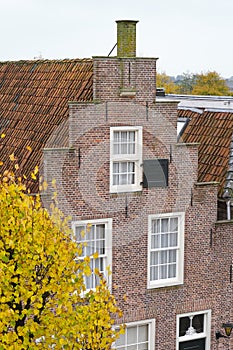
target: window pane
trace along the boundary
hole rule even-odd
[[[86,234],[84,238],[86,239],[84,240],[94,240],[95,226],[95,225],[90,226],[92,227],[86,227]]]
[[[122,333],[118,339],[117,339],[115,343],[116,347],[120,346],[125,345],[125,341],[126,333],[123,334]]]
[[[150,264],[153,265],[157,265],[158,263],[158,254],[160,253],[156,252],[151,252],[151,259]]]
[[[132,344],[137,343],[137,327],[129,327],[131,328],[127,328],[127,344]]]
[[[120,151],[119,144],[114,144],[113,147],[113,153],[116,154],[120,154]]]
[[[170,233],[170,245],[171,247],[176,246],[177,246],[178,242],[177,244],[177,239],[178,233],[176,232],[172,233]]]
[[[85,227],[83,226],[76,226],[75,229],[75,236],[77,241],[79,242],[83,240],[85,238],[83,238],[85,234]]]
[[[96,249],[94,245],[94,242],[88,241],[90,242],[85,243],[88,245],[84,247],[85,255],[89,256],[95,253]]]
[[[119,185],[119,175],[113,175],[113,185]]]
[[[162,264],[167,263],[167,251],[161,251],[160,256],[161,259],[160,263]]]
[[[127,174],[121,174],[119,180],[119,184],[122,185],[128,184],[127,178]]]
[[[151,247],[152,249],[157,248],[161,247],[160,246],[160,235],[152,235],[151,238]]]
[[[155,233],[160,233],[160,220],[153,220],[152,223],[152,232]]]
[[[104,262],[103,258],[98,258],[94,260],[94,267],[98,269],[101,273],[104,273],[104,265],[103,260]]]
[[[168,232],[168,219],[161,219],[161,232]]]
[[[96,243],[96,252],[100,253],[98,254],[100,255],[104,255],[105,253],[105,240],[98,240]]]
[[[120,154],[127,154],[128,153],[127,148],[127,143],[122,143],[121,146],[120,150]]]
[[[131,142],[135,142],[135,131],[130,131],[129,134],[129,141]]]
[[[205,332],[204,331],[204,314],[199,314],[201,315],[196,315],[193,317],[192,324],[195,329],[196,329],[197,333]]]
[[[139,342],[144,342],[148,340],[148,325],[141,325],[143,326],[139,326],[138,329],[139,335],[138,333],[138,338]]]
[[[114,131],[113,136],[113,141],[115,142],[119,142],[120,136],[120,132],[116,131]]]
[[[129,162],[127,163],[128,165],[128,172],[132,173],[133,172],[135,171],[135,163],[133,162]]]
[[[168,266],[168,278],[172,278],[176,277],[176,264],[172,264]]]
[[[127,140],[127,131],[122,131],[121,134],[121,142],[124,143],[125,142],[126,144]]]
[[[115,162],[114,164],[113,162],[113,173],[119,173],[119,162]]]
[[[162,235],[161,236],[161,246],[162,248],[167,247],[168,247],[168,234],[164,234]]]
[[[128,184],[134,184],[135,183],[135,179],[134,174],[129,174],[128,179]]]
[[[163,265],[161,266],[160,267],[160,278],[162,279],[166,279],[167,277],[167,265]]]
[[[122,172],[127,173],[128,167],[128,166],[127,162],[123,162],[119,163],[120,165],[120,172],[122,173],[124,173]]]
[[[176,261],[176,250],[169,250],[169,260],[167,260],[171,263],[177,262]]]
[[[96,285],[95,276],[93,273],[89,276],[85,276],[84,280],[85,282],[86,289],[91,289],[95,288]]]
[[[171,218],[170,221],[170,231],[173,232],[178,231],[178,218]]]
[[[134,184],[135,182],[135,163],[133,162],[128,162],[128,184]]]
[[[180,317],[179,324],[179,336],[184,336],[190,325],[190,321],[189,317],[182,317],[181,319]]]
[[[96,239],[102,239],[100,238],[104,239],[105,237],[105,225],[103,224],[99,224],[97,225],[96,226]]]
[[[150,268],[150,281],[155,281],[159,279],[158,272],[158,266],[154,266]]]
[[[128,146],[128,154],[135,154],[135,144],[130,143]]]

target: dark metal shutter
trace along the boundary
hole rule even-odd
[[[153,159],[151,160],[144,160],[143,165],[143,187],[145,188],[158,187],[167,187],[168,185],[168,159]]]

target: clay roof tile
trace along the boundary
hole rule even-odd
[[[7,62],[0,62],[0,134],[4,133],[7,136],[1,140],[0,151],[0,157],[1,161],[5,161],[1,171],[6,168],[10,167],[9,156],[13,151],[18,158],[19,164],[23,172],[27,175],[33,170],[35,166],[40,164],[43,149],[49,141],[50,148],[53,142],[58,142],[58,135],[55,130],[68,119],[68,101],[72,100],[83,101],[92,101],[93,97],[92,85],[93,81],[93,64],[92,59],[66,59],[64,60],[46,60]],[[68,129],[66,126],[59,135],[59,143],[65,147],[68,145]],[[32,192],[38,192],[38,183],[29,180]],[[31,146],[32,152],[27,151],[27,146]]]

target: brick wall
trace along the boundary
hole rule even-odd
[[[130,102],[133,98],[134,103],[147,103],[151,104],[155,102],[156,90],[156,59],[152,58],[119,58],[113,57],[109,58],[97,57],[93,57],[93,64],[94,75],[93,88],[93,92],[94,100],[109,101],[121,101],[126,100]],[[121,95],[125,96],[122,99]]]
[[[212,309],[211,330],[211,350],[218,350],[218,345],[215,339],[215,331],[220,330],[222,322],[231,320],[232,285],[229,274],[233,244],[233,225],[228,223],[216,224],[217,206],[217,184],[213,183],[197,184],[198,144],[176,144],[177,107],[175,103],[155,103],[155,60],[132,60],[132,68],[131,84],[127,85],[127,73],[123,74],[123,87],[135,87],[137,94],[133,97],[121,97],[118,90],[121,85],[121,69],[125,70],[130,60],[95,58],[94,63],[94,97],[100,101],[91,103],[71,103],[69,123],[69,149],[47,149],[44,153],[45,170],[46,178],[50,185],[52,178],[56,178],[57,182],[59,205],[66,215],[71,215],[73,220],[88,220],[102,218],[112,218],[113,222],[112,268],[113,276],[113,291],[124,314],[123,322],[155,318],[156,322],[156,350],[176,349],[176,314]],[[169,186],[165,188],[153,188],[134,193],[109,194],[110,127],[118,125],[134,125],[143,127],[143,160],[157,158],[169,158]],[[147,269],[148,215],[154,213],[185,212],[184,285],[147,290]]]

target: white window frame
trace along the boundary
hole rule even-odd
[[[148,350],[154,350],[155,348],[155,319],[148,319],[146,320],[138,321],[127,323],[125,324],[126,328],[129,327],[134,327],[144,325],[148,325]],[[113,345],[113,349],[119,350],[124,349],[127,347],[127,344],[121,347],[116,347],[115,342]],[[134,349],[137,350],[137,348]]]
[[[110,192],[112,193],[127,192],[142,191],[142,126],[120,126],[118,127],[111,127],[110,130]],[[113,147],[113,136],[116,131],[135,131],[135,154],[114,154]],[[135,162],[135,184],[113,185],[113,162],[126,162]]]
[[[108,287],[111,292],[112,283],[111,272],[110,275],[107,268],[110,267],[110,271],[112,267],[112,218],[107,218],[105,219],[99,219],[85,220],[73,221],[71,226],[74,233],[75,233],[75,228],[78,226],[83,226],[99,224],[104,224],[105,226],[105,255],[106,255],[104,263],[105,267],[104,272],[104,277],[107,281]],[[87,289],[86,292],[87,292],[91,289]],[[77,259],[81,259],[83,258],[79,258]]]
[[[179,350],[179,343],[186,341],[190,341],[202,338],[206,339],[206,344],[205,350],[210,350],[211,329],[211,310],[200,310],[202,311],[197,311],[188,313],[180,314],[176,316],[176,350]],[[188,317],[197,315],[201,315],[202,313],[204,316],[204,328],[203,332],[190,335],[179,336],[179,324],[180,318],[184,317]]]
[[[148,278],[147,283],[147,288],[149,289],[177,285],[183,284],[184,272],[184,234],[185,212],[176,212],[174,213],[166,213],[151,215],[149,215],[148,220],[148,265],[147,274]],[[150,263],[151,256],[150,252],[155,250],[151,248],[151,242],[152,222],[154,219],[171,218],[175,218],[176,216],[178,219],[178,234],[177,243],[178,241],[176,252],[177,250],[176,261],[176,276],[173,278],[154,280],[151,281],[150,271],[151,261]],[[169,250],[169,247],[166,248],[154,249],[160,251],[165,250]]]

